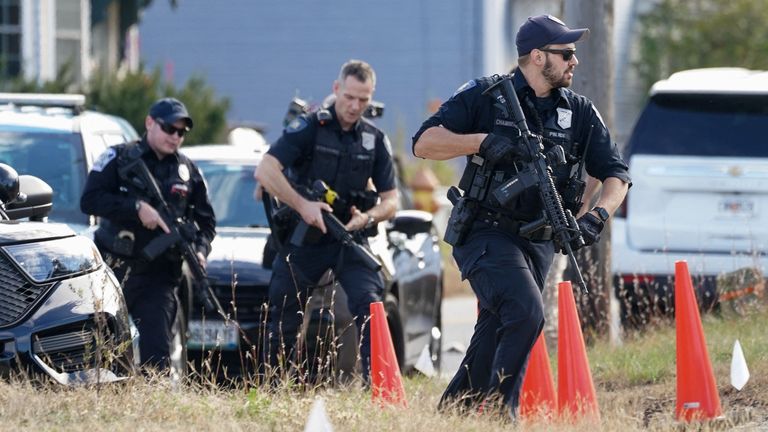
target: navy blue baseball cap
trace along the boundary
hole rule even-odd
[[[193,122],[184,104],[180,101],[174,98],[169,97],[157,100],[150,108],[149,112],[149,116],[155,119],[159,120],[163,123],[171,125],[179,120],[184,120],[187,127],[190,130],[193,126]]]
[[[529,17],[525,23],[519,29],[516,38],[517,51],[519,56],[527,55],[533,50],[552,44],[567,44],[577,42],[589,34],[589,29],[585,28],[579,29],[570,29],[559,19],[551,15],[538,15],[540,16]]]

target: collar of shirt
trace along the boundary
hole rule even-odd
[[[513,84],[518,95],[522,92],[526,93],[533,101],[536,98],[535,91],[531,88],[524,75],[517,67],[513,72]],[[563,106],[570,109],[571,104],[566,95],[566,90],[563,88],[558,88],[553,90],[557,93],[557,106]]]
[[[329,125],[339,134],[343,134],[354,133],[355,135],[359,135],[361,131],[362,125],[362,119],[358,119],[355,125],[349,131],[345,131],[342,129],[337,117],[337,114],[335,109],[335,105],[332,105],[326,109],[331,113],[333,120]]]

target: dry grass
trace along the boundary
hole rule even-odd
[[[708,345],[717,380],[725,418],[720,422],[701,425],[680,425],[674,419],[675,393],[674,328],[661,328],[651,334],[634,336],[620,349],[600,343],[588,349],[602,418],[600,425],[537,421],[516,426],[497,418],[474,414],[439,413],[434,409],[446,383],[421,377],[405,378],[405,385],[409,408],[380,407],[370,401],[370,393],[358,385],[319,387],[304,391],[285,385],[281,387],[251,386],[224,389],[209,385],[191,383],[175,386],[161,378],[137,379],[118,385],[68,389],[52,386],[35,386],[19,379],[0,383],[0,414],[5,430],[85,430],[148,431],[197,430],[302,431],[315,398],[323,398],[331,422],[337,431],[416,431],[433,430],[456,431],[546,430],[581,431],[752,430],[768,428],[768,343],[761,325],[768,319],[768,313],[762,312],[746,318],[719,318],[707,315],[704,322]],[[742,392],[736,392],[728,382],[731,349],[735,338],[740,339],[753,377]]]

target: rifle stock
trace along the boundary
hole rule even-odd
[[[569,261],[576,273],[578,281],[584,292],[588,293],[587,288],[572,249],[572,244],[584,245],[584,241],[575,218],[570,211],[564,209],[561,197],[555,186],[547,160],[542,153],[539,138],[533,135],[528,128],[524,114],[510,78],[506,77],[500,80],[486,90],[485,93],[491,93],[506,114],[510,116],[521,133],[521,137],[529,154],[530,162],[524,163],[524,169],[520,170],[519,174],[500,186],[493,192],[494,196],[503,207],[510,202],[513,198],[523,191],[533,186],[537,187],[544,212],[544,220],[534,221],[528,225],[540,225],[549,224],[552,228],[555,244],[568,255]]]

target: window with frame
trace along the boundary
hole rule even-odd
[[[4,77],[17,77],[21,72],[21,36],[20,13],[20,0],[0,0],[0,73]]]

